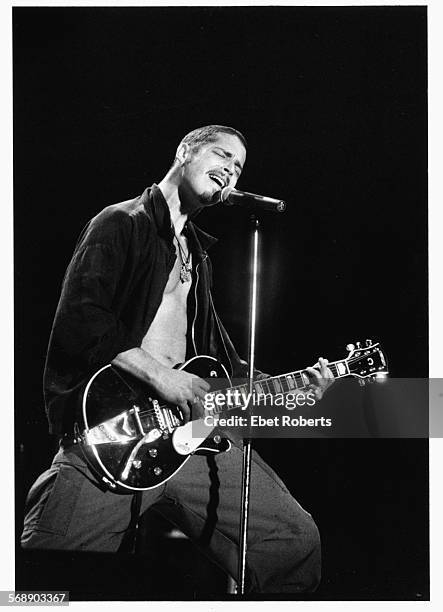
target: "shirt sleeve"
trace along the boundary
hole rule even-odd
[[[126,326],[117,315],[114,302],[125,263],[131,234],[131,219],[125,214],[115,215],[110,218],[94,220],[84,230],[65,275],[62,291],[53,326],[52,341],[69,358],[77,360],[81,366],[90,369],[100,367],[111,361],[119,353],[136,346],[136,341]]]

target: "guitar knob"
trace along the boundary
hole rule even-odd
[[[157,449],[155,448],[153,448],[149,450],[149,453],[150,457],[156,457],[158,453]]]
[[[351,344],[351,343],[346,346],[346,350],[349,350],[347,351],[352,352],[355,348],[354,344]]]
[[[157,466],[158,467],[155,467],[153,471],[156,476],[158,476],[162,474],[162,468]]]
[[[372,345],[373,343],[371,339],[366,339],[366,346],[368,346],[368,347]]]

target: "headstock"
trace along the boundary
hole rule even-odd
[[[364,384],[369,380],[384,380],[388,374],[388,368],[387,359],[379,343],[376,343],[368,338],[363,345],[360,341],[355,344],[348,344],[346,348],[349,352],[348,356],[345,361],[349,370],[349,374],[359,379],[360,384]]]

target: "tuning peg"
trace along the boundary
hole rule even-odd
[[[355,348],[354,344],[351,344],[351,343],[346,346],[346,350],[349,350],[347,351],[352,352]]]
[[[363,387],[364,385],[365,387],[366,381],[366,380],[361,378],[359,378],[358,381],[359,385]]]
[[[359,349],[361,348],[361,342],[356,342],[356,348]]]
[[[366,339],[366,346],[368,346],[368,347],[372,345],[373,343],[371,339]]]

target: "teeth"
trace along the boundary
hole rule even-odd
[[[220,177],[216,175],[210,174],[210,178],[216,182],[217,182],[218,185],[223,188],[224,186],[224,182]]]

